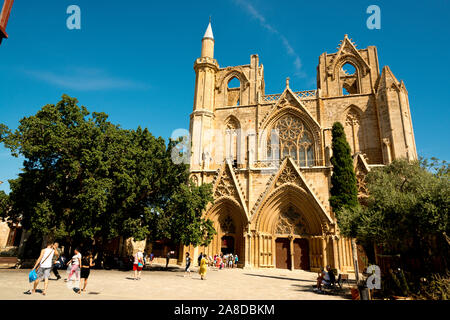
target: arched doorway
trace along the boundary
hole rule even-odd
[[[234,238],[233,236],[227,235],[228,236],[223,236],[221,239],[221,251],[224,255],[227,254],[236,254],[235,247],[234,242],[235,244]]]
[[[291,269],[291,263],[290,242],[288,238],[277,238],[275,242],[276,242],[276,268],[285,269]]]
[[[295,239],[293,244],[294,246],[294,269],[309,270],[310,270],[309,253],[309,243],[307,239],[301,238],[299,239]]]
[[[217,233],[213,238],[211,242],[204,250],[207,255],[212,257],[217,254],[221,253],[226,254],[232,253],[234,255],[238,255],[240,261],[245,261],[244,239],[243,232],[243,226],[247,224],[244,214],[241,207],[233,201],[228,199],[219,199],[206,215],[206,218],[211,219]]]

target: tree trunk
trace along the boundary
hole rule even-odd
[[[359,268],[358,263],[357,248],[356,241],[353,237],[351,240],[352,252],[354,265],[355,277],[357,286],[359,283]]]

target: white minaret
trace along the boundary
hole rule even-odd
[[[214,38],[210,19],[205,33],[202,39],[202,44],[201,57],[195,60],[194,69],[196,73],[195,91],[193,111],[190,118],[190,131],[192,144],[191,145],[191,170],[196,170],[209,169],[211,159],[204,158],[211,156],[212,131],[213,125],[214,105],[215,83],[215,75],[219,68],[218,62],[214,59]]]
[[[203,38],[202,40],[202,44],[201,57],[215,58],[214,57],[214,38],[211,25],[211,18]]]

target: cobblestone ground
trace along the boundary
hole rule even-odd
[[[31,286],[28,282],[28,274],[30,270],[0,269],[0,300],[29,299],[45,300],[50,299],[74,300],[83,299],[89,300],[104,299],[125,299],[192,300],[211,300],[215,299],[228,300],[326,300],[344,299],[348,297],[328,294],[318,294],[312,290],[317,274],[312,272],[297,270],[293,271],[285,270],[255,270],[233,269],[215,270],[209,267],[206,280],[201,280],[194,266],[191,277],[183,277],[183,269],[177,266],[169,266],[169,270],[164,270],[159,266],[154,266],[148,270],[142,271],[141,280],[132,280],[133,271],[101,270],[91,270],[86,293],[76,294],[71,286],[62,280],[67,276],[64,270],[60,273],[63,278],[59,280],[50,280],[47,295],[43,296],[40,292],[29,296],[24,294]],[[43,288],[43,283],[39,283],[38,290]],[[51,279],[55,279],[53,273]]]

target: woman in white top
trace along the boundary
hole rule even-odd
[[[78,271],[80,267],[81,263],[81,254],[78,249],[73,250],[75,254],[72,258],[68,263],[67,266],[70,262],[71,264],[71,269],[70,273],[68,277],[69,278],[64,281],[69,281],[71,280],[71,276],[76,272],[76,276],[78,280],[79,278],[79,273]]]
[[[133,265],[134,277],[135,280],[139,280],[140,278],[141,272],[144,265],[144,259],[143,254],[141,250],[137,250],[139,251],[134,255],[134,261]]]
[[[26,292],[28,294],[35,293],[38,284],[40,280],[44,279],[44,290],[41,294],[45,295],[48,287],[48,281],[52,267],[52,259],[55,252],[53,243],[49,243],[45,249],[42,249],[39,257],[34,265],[33,270],[37,268],[37,272],[38,278],[34,282],[33,288],[31,292],[30,291]]]

